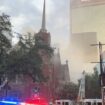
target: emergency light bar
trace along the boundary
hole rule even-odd
[[[35,104],[25,103],[21,103],[18,105],[37,105]]]

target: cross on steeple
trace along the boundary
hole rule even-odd
[[[46,5],[46,1],[44,0],[43,9],[42,22],[41,30],[39,31],[46,32],[47,31],[46,28],[46,9],[45,11]]]

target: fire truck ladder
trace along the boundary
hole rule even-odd
[[[85,97],[85,71],[83,71],[82,76],[80,80],[80,84],[79,91],[77,99],[77,102],[83,102],[83,100]]]

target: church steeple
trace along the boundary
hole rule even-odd
[[[43,9],[42,22],[41,30],[39,31],[46,32],[47,31],[46,28],[46,9],[45,11],[46,5],[46,1],[44,0]]]
[[[35,35],[37,36],[35,36],[37,40],[35,41],[39,43],[38,44],[50,46],[51,41],[51,37],[49,32],[47,32],[46,27],[46,15],[45,11],[46,13],[45,7],[46,9],[46,0],[44,0],[43,9],[42,21],[42,25],[40,31]],[[37,37],[38,37],[38,38],[37,39]]]

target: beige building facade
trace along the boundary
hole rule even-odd
[[[91,44],[95,44],[100,42],[99,41],[102,43],[105,43],[105,0],[71,0],[70,5],[70,27],[71,31],[70,38],[70,50],[71,68],[72,72],[77,76],[80,71],[82,72],[84,70],[91,72],[93,71],[93,68],[95,64],[94,64],[90,62],[95,62],[99,61],[98,50],[98,46],[91,46]],[[105,50],[105,48],[103,45],[103,50]]]
[[[104,12],[105,8],[105,0],[71,0],[71,24],[72,28],[71,29],[72,33],[76,33],[89,32],[96,32],[97,34],[97,42],[100,41],[103,43],[105,42],[105,28],[104,30],[105,26],[105,10]]]

